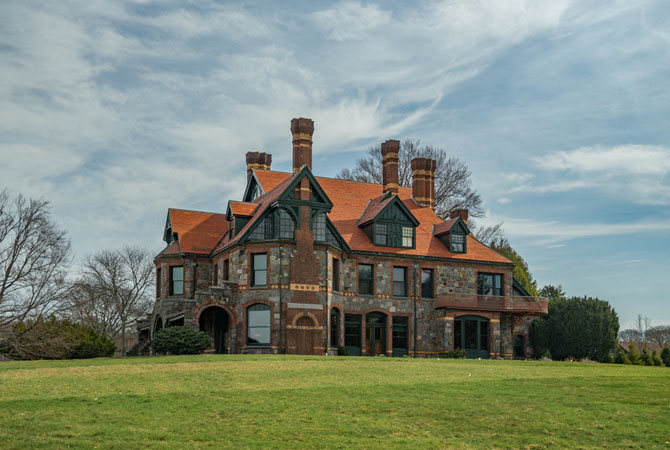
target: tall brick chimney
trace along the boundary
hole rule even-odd
[[[469,210],[460,208],[459,209],[455,209],[450,211],[448,216],[452,219],[459,217],[467,224],[467,222],[469,214]]]
[[[428,206],[433,210],[435,209],[434,190],[434,178],[436,166],[436,161],[428,158],[416,158],[411,161],[412,174],[413,194],[414,199],[420,206]]]
[[[293,173],[299,171],[302,166],[306,165],[312,170],[312,137],[314,129],[314,121],[308,118],[295,118],[291,120],[291,130],[293,137]]]
[[[388,140],[382,144],[381,147],[383,170],[383,192],[390,192],[397,195],[398,193],[398,183],[399,177],[398,172],[399,150],[400,142],[397,140]]]
[[[246,154],[247,172],[248,178],[251,174],[252,170],[271,170],[272,155],[267,153],[261,152],[247,152]]]

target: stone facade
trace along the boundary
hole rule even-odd
[[[242,202],[229,202],[227,215],[170,209],[164,235],[168,246],[155,259],[157,272],[156,301],[147,322],[139,327],[140,335],[150,344],[156,331],[165,326],[184,325],[207,332],[213,339],[212,351],[223,353],[265,353],[324,354],[346,350],[352,354],[398,356],[430,356],[463,347],[474,357],[526,357],[532,352],[527,338],[530,321],[546,312],[546,300],[518,296],[514,289],[512,263],[467,235],[467,210],[454,210],[449,222],[434,215],[434,179],[436,162],[422,157],[412,161],[413,185],[411,192],[397,185],[398,140],[384,142],[384,185],[333,185],[333,179],[317,179],[311,174],[313,121],[301,117],[290,122],[293,135],[293,174],[270,172],[271,154],[248,152],[247,156],[247,188]],[[444,238],[455,223],[459,230],[462,248],[450,247]],[[359,280],[360,264],[372,266],[372,279]],[[478,280],[490,279],[499,284],[487,291],[478,287]],[[383,227],[384,242],[375,241],[373,225]],[[335,199],[331,200],[320,183],[329,183]],[[263,189],[257,171],[265,171],[267,191]],[[323,218],[317,239],[317,218]],[[371,285],[372,293],[358,287]],[[354,198],[358,209],[351,209]],[[334,215],[336,202],[341,208]]]

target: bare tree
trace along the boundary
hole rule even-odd
[[[634,329],[627,329],[619,331],[619,340],[627,342],[642,342],[642,336],[638,330]]]
[[[646,329],[646,336],[649,342],[654,342],[658,343],[660,347],[664,347],[666,344],[670,344],[670,325],[661,325]]]
[[[0,191],[0,347],[3,340],[18,339],[18,334],[29,333],[33,328],[58,311],[68,290],[68,284],[65,279],[70,260],[70,243],[64,231],[59,230],[51,218],[49,204],[46,200],[27,200],[21,194],[12,202],[7,191]]]
[[[445,219],[451,210],[461,208],[468,209],[471,217],[479,217],[483,215],[482,201],[478,193],[471,186],[471,174],[465,163],[455,157],[447,157],[446,152],[442,149],[421,145],[419,140],[407,139],[401,143],[399,154],[399,185],[407,187],[412,187],[411,160],[418,157],[430,158],[436,160],[435,183],[435,202],[436,214]],[[382,184],[382,161],[381,146],[375,146],[368,149],[368,156],[357,161],[356,166],[352,169],[343,169],[337,174],[337,178],[372,183]]]
[[[93,328],[97,334],[104,335],[113,340],[120,333],[121,327],[121,322],[116,310],[116,303],[107,290],[103,289],[97,284],[93,284],[82,278],[74,283],[67,298],[67,307],[64,312],[73,322],[82,324]]]
[[[89,256],[85,260],[83,278],[90,289],[85,295],[92,295],[104,301],[109,301],[112,306],[118,322],[118,329],[121,335],[122,343],[122,354],[126,355],[126,332],[130,324],[145,313],[151,301],[150,290],[153,286],[154,276],[154,266],[151,255],[146,249],[127,246],[120,250],[105,250]],[[100,316],[100,321],[105,321]]]
[[[473,220],[468,220],[468,227],[474,235],[476,239],[485,244],[490,246],[497,241],[507,241],[506,235],[502,227],[503,223],[502,222],[497,224],[486,226],[480,226]]]

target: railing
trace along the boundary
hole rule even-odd
[[[533,313],[546,314],[548,311],[548,304],[547,299],[538,297],[511,296],[507,297],[497,296],[466,295],[460,294],[447,294],[445,295],[438,295],[435,307],[442,308],[487,311],[506,312]]]

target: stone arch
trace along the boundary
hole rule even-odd
[[[219,307],[225,310],[228,314],[232,325],[237,324],[237,315],[234,310],[230,305],[226,303],[219,300],[209,300],[198,307],[194,312],[193,318],[193,322],[196,327],[199,322],[200,316],[204,310],[210,307],[214,306]]]
[[[305,312],[305,313],[298,315],[296,315],[293,319],[291,323],[292,326],[299,326],[297,322],[298,322],[298,320],[306,317],[311,319],[313,324],[313,325],[310,326],[320,327],[319,322],[315,315],[310,312]]]

